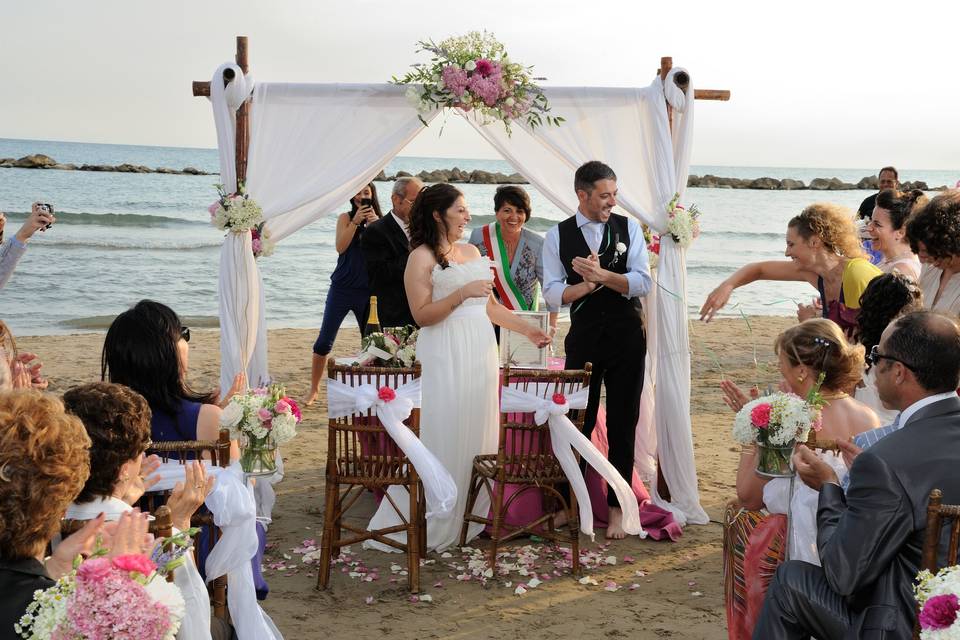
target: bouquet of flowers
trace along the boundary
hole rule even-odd
[[[653,235],[650,229],[645,224],[642,227],[648,254],[648,260],[650,268],[654,269],[658,266],[660,247],[660,235]]]
[[[699,235],[700,231],[699,218],[700,212],[696,205],[691,205],[688,210],[679,204],[680,193],[676,193],[667,206],[668,222],[668,230],[675,241],[684,249],[688,248]]]
[[[791,393],[778,392],[760,397],[745,404],[736,415],[733,425],[733,439],[741,444],[758,446],[758,474],[774,477],[785,477],[793,474],[791,459],[793,447],[798,442],[806,442],[811,429],[819,431],[821,424],[820,410],[824,404],[819,388],[824,377],[822,372],[817,383],[805,399]]]
[[[137,638],[143,640],[173,640],[185,613],[185,604],[178,587],[166,580],[153,561],[145,555],[128,555],[106,559],[102,550],[81,563],[78,558],[73,571],[59,579],[53,587],[35,592],[33,601],[14,628],[23,639],[92,640],[102,638]]]
[[[451,37],[437,44],[431,40],[418,42],[419,50],[432,53],[431,63],[414,65],[414,70],[399,78],[393,77],[394,83],[412,85],[407,92],[407,97],[420,113],[428,113],[437,108],[459,108],[466,112],[474,110],[481,114],[485,124],[490,121],[501,121],[510,135],[512,121],[520,119],[532,128],[545,124],[558,125],[565,119],[549,115],[550,108],[546,97],[531,75],[532,67],[526,67],[510,60],[504,47],[492,34],[473,31],[462,37]]]
[[[920,572],[917,577],[918,583],[915,588],[917,601],[920,606],[919,622],[921,640],[945,640],[960,639],[960,623],[957,618],[960,610],[960,564],[942,569],[935,575],[926,570]]]
[[[382,332],[373,332],[363,337],[361,344],[361,351],[352,365],[356,366],[407,367],[412,366],[416,360],[416,344],[419,331],[415,326],[407,325],[399,328],[389,328]]]
[[[221,427],[230,429],[231,438],[241,440],[242,451],[240,462],[244,472],[251,474],[269,474],[276,470],[275,452],[276,446],[291,441],[296,434],[296,426],[303,417],[296,402],[287,396],[283,385],[273,384],[252,390],[247,393],[234,395],[221,414],[220,423]]]
[[[211,218],[211,223],[219,230],[229,230],[235,233],[251,232],[253,240],[253,252],[255,257],[272,255],[276,244],[270,238],[270,232],[266,229],[261,207],[245,193],[244,187],[240,183],[237,194],[227,194],[222,184],[216,184],[219,198],[207,208]]]

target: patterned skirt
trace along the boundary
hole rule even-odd
[[[749,511],[732,502],[726,506],[723,522],[724,591],[729,640],[749,640],[760,613],[768,586],[778,566],[784,561],[786,524],[786,516],[762,511]]]

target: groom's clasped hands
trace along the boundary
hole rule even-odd
[[[598,257],[594,252],[588,258],[578,257],[573,258],[571,266],[574,271],[583,278],[585,282],[591,285],[591,289],[596,288],[597,285],[602,284],[604,276],[606,272],[600,265]]]

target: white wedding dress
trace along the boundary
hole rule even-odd
[[[465,510],[473,459],[477,454],[496,453],[499,425],[498,380],[498,350],[492,325],[486,313],[486,299],[468,298],[441,322],[420,329],[416,350],[422,369],[420,439],[450,473],[457,485],[457,500],[453,511],[444,517],[431,517],[427,522],[427,547],[438,552],[458,543]],[[443,299],[470,281],[492,279],[492,262],[485,257],[461,264],[452,263],[445,270],[436,265],[432,273],[432,300]],[[369,530],[400,524],[399,518],[388,500],[384,499],[368,525]],[[481,489],[473,513],[486,517],[491,504],[487,493]],[[405,511],[409,503],[405,489],[391,486],[390,494],[396,504]],[[468,530],[467,541],[479,535],[484,526],[473,523]],[[364,547],[397,552],[394,548],[372,541],[366,541]],[[394,539],[405,543],[405,533],[389,535]]]

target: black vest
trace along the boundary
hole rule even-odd
[[[571,303],[571,332],[595,329],[621,330],[634,329],[642,326],[641,304],[639,298],[626,298],[621,294],[604,286],[586,296]],[[627,273],[627,258],[630,242],[627,217],[613,213],[608,220],[602,236],[598,254],[600,265],[607,270],[622,274]],[[558,225],[559,237],[559,256],[566,272],[566,284],[573,285],[583,282],[583,278],[571,268],[574,257],[588,257],[591,253],[583,234],[577,225],[577,216],[571,216]],[[627,249],[615,258],[617,243],[622,243]]]

